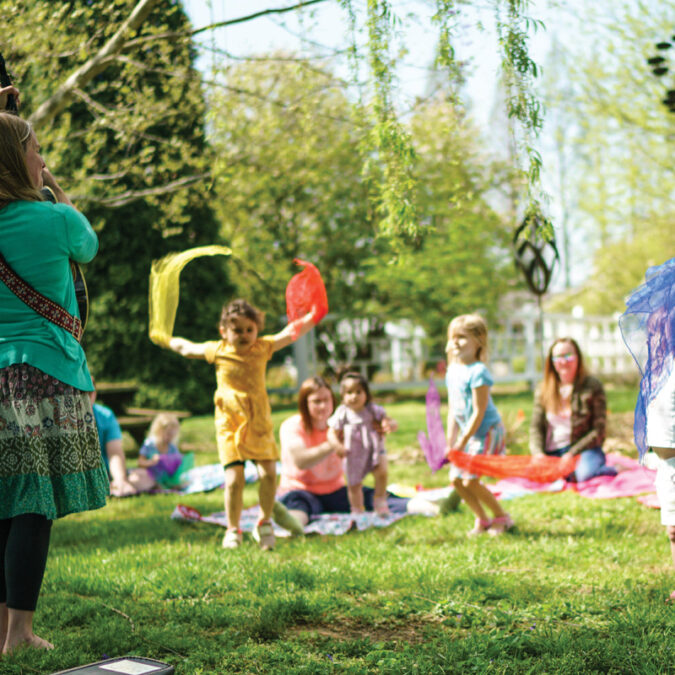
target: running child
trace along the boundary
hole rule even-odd
[[[460,315],[449,323],[446,351],[448,355],[448,366],[446,377],[449,399],[447,434],[447,450],[459,450],[472,455],[485,454],[503,454],[505,450],[505,431],[499,414],[491,398],[490,390],[493,380],[483,361],[487,354],[488,333],[485,321],[479,315]],[[473,536],[486,532],[496,536],[512,528],[515,524],[491,492],[480,481],[480,477],[452,466],[450,470],[450,479],[456,491],[476,516],[475,525],[468,535]],[[493,518],[487,517],[486,507],[492,514]]]
[[[238,299],[223,307],[219,328],[222,340],[199,343],[176,337],[170,339],[169,348],[187,358],[203,359],[216,366],[217,389],[214,396],[216,436],[220,459],[225,469],[225,506],[228,525],[223,541],[223,548],[236,549],[242,544],[242,533],[239,528],[245,483],[244,464],[247,459],[256,462],[259,474],[260,518],[252,534],[263,550],[274,548],[275,540],[271,521],[276,487],[276,462],[279,456],[274,437],[270,406],[265,385],[266,364],[273,354],[308,332],[314,324],[312,312],[289,324],[278,334],[262,337],[258,335],[264,325],[264,314],[244,300]]]
[[[375,480],[374,509],[377,514],[382,516],[390,514],[387,502],[387,460],[382,436],[398,429],[397,423],[386,415],[384,408],[372,402],[372,398],[366,378],[356,372],[348,372],[340,380],[340,391],[342,402],[328,421],[328,440],[336,449],[336,453],[344,459],[348,496],[352,514],[364,512],[364,504],[362,484],[366,475],[372,473]]]

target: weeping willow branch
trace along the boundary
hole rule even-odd
[[[455,25],[455,20],[459,12],[456,8],[454,0],[436,0],[436,11],[432,18],[432,22],[439,27],[439,40],[436,59],[436,66],[446,68],[449,72],[453,82],[460,79],[460,70],[455,58],[455,52],[452,43],[452,36]]]
[[[534,146],[534,141],[543,126],[543,108],[533,92],[533,81],[539,75],[538,65],[530,58],[528,50],[528,31],[545,27],[541,21],[526,16],[525,12],[529,5],[529,0],[500,0],[496,6],[497,29],[500,48],[502,52],[502,69],[507,95],[507,112],[510,119],[515,120],[519,128],[520,134],[515,130],[516,147],[525,152],[527,159],[527,167],[522,170],[527,188],[526,216],[533,216],[542,212],[539,198],[541,194],[540,179],[542,163],[541,156]],[[536,222],[548,223],[540,234],[549,239],[554,235],[548,219],[542,218]],[[506,5],[504,17],[502,11],[502,5]]]
[[[391,99],[393,69],[389,54],[395,20],[388,0],[367,0],[367,25],[369,40],[369,66],[373,80],[373,111],[374,123],[369,138],[368,158],[364,170],[367,176],[381,171],[382,179],[375,183],[378,199],[378,209],[382,216],[380,231],[392,241],[396,250],[403,244],[415,243],[420,237],[420,230],[417,220],[415,186],[413,171],[416,157],[409,134],[403,129],[396,116]]]
[[[380,232],[392,241],[396,250],[402,251],[402,244],[418,243],[423,233],[417,219],[414,172],[416,158],[410,137],[400,122],[392,102],[394,64],[390,54],[398,20],[392,10],[392,0],[367,0],[368,64],[372,86],[371,104],[373,124],[364,152],[366,159],[364,174],[373,181],[380,216]],[[517,127],[516,136],[520,150],[526,155],[526,168],[521,169],[527,189],[527,214],[540,213],[540,177],[542,162],[534,142],[543,124],[543,110],[533,91],[533,81],[539,74],[537,64],[530,58],[528,50],[528,33],[543,26],[542,22],[525,16],[530,0],[493,0],[496,11],[499,46],[502,57],[502,67],[507,94],[507,114]],[[431,21],[438,27],[439,35],[436,64],[446,70],[454,83],[461,81],[461,68],[456,59],[452,42],[461,0],[435,0],[436,10]],[[357,22],[351,0],[339,0],[348,15],[352,33]],[[353,61],[355,70],[357,57],[354,51]],[[549,222],[542,218],[535,222]],[[457,100],[456,90],[452,96]]]

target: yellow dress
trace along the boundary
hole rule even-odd
[[[274,438],[271,411],[265,384],[266,365],[273,354],[273,337],[263,337],[257,339],[246,354],[239,355],[232,346],[224,340],[206,343],[205,355],[207,362],[214,364],[216,369],[217,388],[214,396],[216,437],[220,461],[225,465],[238,461],[251,460],[255,461],[278,460],[279,454]]]

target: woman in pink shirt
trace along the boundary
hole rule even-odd
[[[350,507],[344,476],[343,460],[335,453],[335,449],[328,441],[328,420],[335,408],[335,400],[331,388],[323,378],[313,377],[304,381],[300,389],[298,401],[299,412],[283,422],[280,428],[281,476],[278,493],[280,501],[303,528],[315,516],[325,513],[349,513]],[[388,504],[391,512],[405,512],[408,500],[388,495]],[[364,502],[367,510],[373,510],[373,488],[364,487]],[[279,523],[278,506],[275,510],[275,519]],[[287,528],[294,531],[298,528]]]

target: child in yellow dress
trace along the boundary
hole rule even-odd
[[[170,339],[169,348],[187,358],[204,359],[216,367],[217,389],[214,396],[216,436],[220,459],[225,469],[225,506],[228,524],[222,547],[229,549],[238,548],[242,542],[242,535],[239,525],[243,502],[243,491],[245,483],[244,464],[247,459],[256,462],[259,474],[260,518],[253,532],[253,536],[263,550],[273,549],[275,541],[271,520],[276,490],[276,462],[279,456],[273,433],[271,410],[265,386],[265,374],[267,362],[274,352],[288,345],[311,329],[315,322],[312,312],[289,324],[276,335],[257,337],[264,324],[264,314],[244,300],[238,299],[223,307],[219,329],[222,340],[199,343],[176,337]]]

